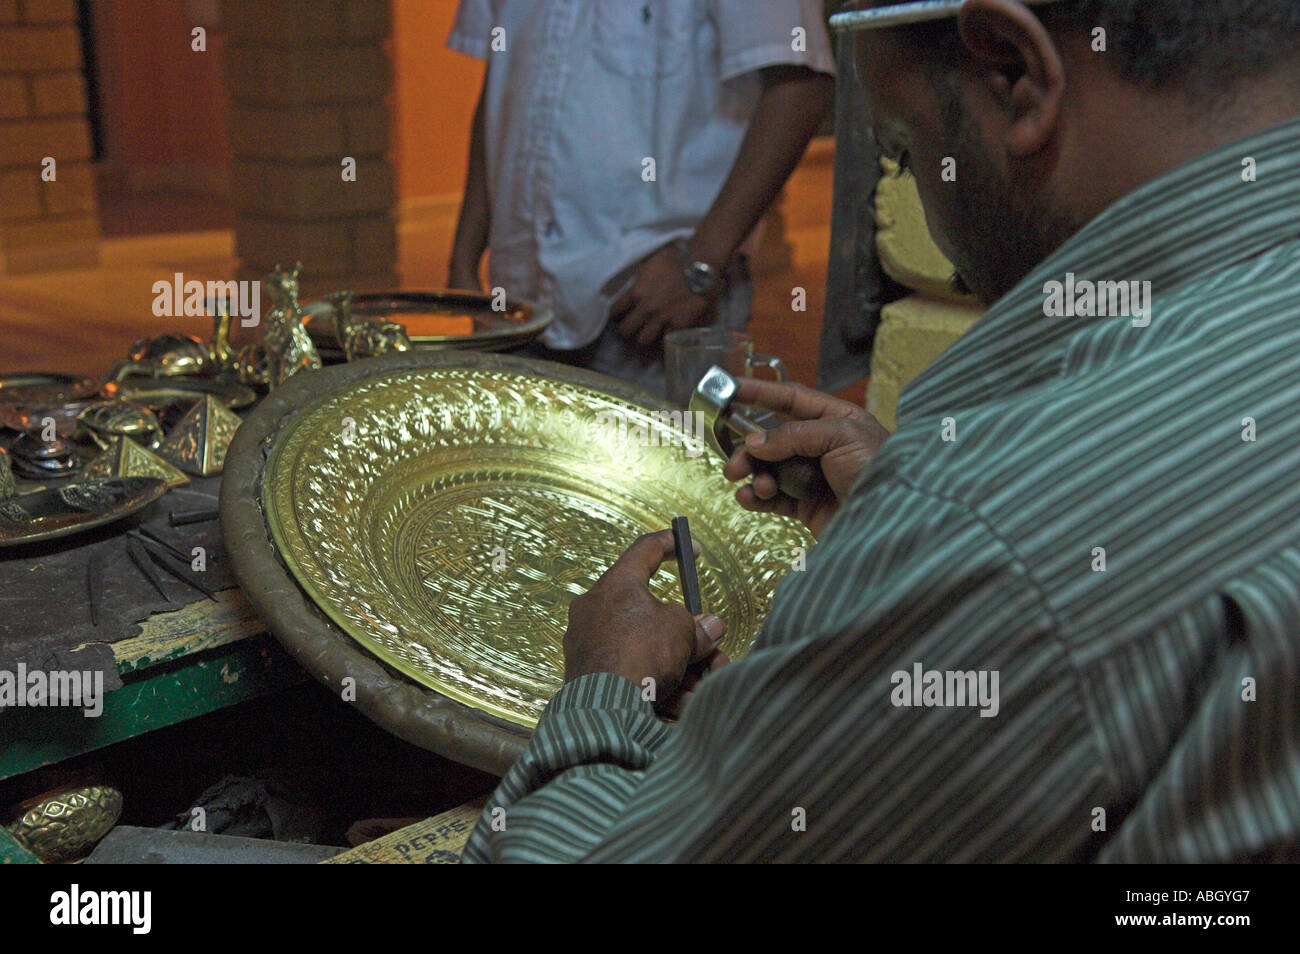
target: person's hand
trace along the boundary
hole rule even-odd
[[[655,705],[662,714],[676,714],[685,697],[704,673],[725,663],[727,658],[716,649],[726,628],[719,618],[708,615],[693,617],[682,605],[663,603],[652,595],[647,585],[663,561],[674,554],[673,532],[667,530],[640,536],[587,593],[574,599],[568,607],[568,627],[563,639],[566,682],[592,673],[613,673],[624,676],[643,689],[647,678],[653,681]]]
[[[779,492],[771,474],[758,473],[750,485],[740,488],[735,495],[741,506],[751,511],[772,512],[801,519],[817,537],[839,509],[841,503],[889,435],[882,425],[861,407],[799,384],[738,378],[735,401],[772,410],[792,419],[760,435],[751,435],[735,451],[723,471],[728,480],[738,481],[755,474],[754,460],[778,461],[797,456],[818,459],[830,491],[817,499],[797,501]]]
[[[642,349],[651,347],[668,332],[708,324],[714,298],[696,294],[688,288],[676,247],[669,245],[655,252],[641,263],[632,287],[614,302],[610,311],[610,321],[622,337],[635,341]]]

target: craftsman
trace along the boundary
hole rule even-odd
[[[803,571],[789,574],[749,655],[727,665],[713,653],[719,622],[654,600],[645,583],[673,548],[669,533],[644,536],[570,610],[564,686],[551,701],[526,752],[501,782],[467,848],[467,860],[828,861],[832,860],[1217,862],[1295,858],[1300,850],[1300,204],[1300,5],[1291,0],[965,0],[944,19],[897,26],[857,20],[858,61],[879,142],[913,169],[932,234],[989,312],[902,394],[898,431],[886,440],[860,410],[808,389],[748,382],[740,395],[796,417],[727,464],[732,479],[748,474],[753,458],[819,455],[834,495],[798,509],[820,538]],[[1045,315],[1045,287],[1071,273],[1096,281],[1151,282],[1151,322]],[[927,671],[999,673],[997,715],[988,719],[972,706],[900,706],[891,701],[892,677],[919,664]],[[673,729],[658,721],[639,687],[649,677],[665,702],[692,661],[709,666]],[[750,508],[796,512],[763,477],[737,495]],[[956,158],[956,182],[943,180],[944,158]]]
[[[473,123],[469,168],[450,264],[450,287],[480,289],[479,268],[486,249],[491,287],[553,308],[555,318],[538,343],[520,353],[599,370],[663,393],[662,337],[671,330],[711,325],[739,332],[749,321],[752,289],[746,260],[755,228],[780,191],[826,114],[834,94],[834,65],[819,0],[462,0],[448,45],[487,62],[485,81]]]

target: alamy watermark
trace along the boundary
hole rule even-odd
[[[707,449],[706,436],[709,423],[705,415],[685,410],[662,410],[640,414],[632,414],[622,410],[608,409],[600,411],[595,415],[605,446],[631,446],[646,447],[659,446],[682,447],[685,456],[692,458],[703,456]]]
[[[996,717],[1000,708],[999,691],[1000,671],[980,670],[976,671],[926,670],[920,662],[914,664],[911,671],[903,670],[895,671],[890,678],[894,687],[890,696],[892,705],[899,707],[949,708],[964,707],[978,707],[982,718]]]
[[[241,327],[256,327],[260,322],[260,281],[211,281],[185,280],[182,273],[175,272],[172,281],[162,280],[156,281],[151,288],[155,296],[152,307],[153,314],[158,317],[201,317],[226,312],[233,318],[238,318]]]
[[[148,890],[104,890],[82,889],[78,883],[72,883],[67,891],[56,891],[51,894],[50,924],[58,926],[127,926],[137,935],[151,933],[152,892]]]
[[[19,663],[14,671],[0,669],[0,710],[12,707],[82,707],[84,717],[97,718],[103,711],[103,671],[54,670],[28,669],[24,663]]]
[[[1143,328],[1150,325],[1152,310],[1152,283],[1148,281],[1095,281],[1077,278],[1074,272],[1066,273],[1065,282],[1049,281],[1043,285],[1043,312],[1046,317],[1131,317],[1133,327]]]

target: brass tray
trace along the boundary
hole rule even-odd
[[[282,561],[317,605],[346,633],[396,670],[454,700],[512,723],[530,727],[562,681],[562,639],[570,598],[584,592],[639,533],[667,527],[673,515],[686,514],[701,545],[700,583],[706,609],[725,618],[729,629],[722,648],[734,657],[743,654],[758,631],[777,583],[811,539],[798,522],[741,510],[716,456],[698,446],[684,447],[680,431],[654,407],[591,387],[600,377],[583,373],[580,383],[526,370],[530,362],[403,369],[357,378],[304,408],[277,434],[262,477],[262,501],[268,530]],[[666,564],[651,585],[661,600],[681,601],[675,571]]]
[[[499,350],[519,346],[539,336],[551,323],[553,315],[549,309],[516,299],[506,299],[504,310],[493,309],[493,296],[467,291],[364,293],[353,298],[353,311],[359,317],[397,322],[405,327],[408,338],[416,348],[440,349],[457,348],[484,350]],[[337,350],[333,322],[333,313],[327,302],[314,302],[304,307],[307,330],[319,348]]]
[[[79,401],[91,400],[98,396],[100,382],[87,378],[80,378],[58,373],[25,372],[0,375],[0,406],[19,408],[27,406],[46,407]]]
[[[123,477],[73,484],[0,499],[0,548],[54,539],[85,531],[122,519],[147,507],[167,492],[168,484],[161,479],[142,477]]]

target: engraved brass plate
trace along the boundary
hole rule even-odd
[[[272,540],[296,579],[332,620],[375,655],[419,682],[463,703],[519,724],[532,725],[563,678],[562,640],[569,601],[586,590],[640,533],[667,528],[673,515],[686,514],[701,548],[698,571],[705,608],[727,620],[723,648],[733,658],[744,654],[765,616],[775,587],[811,540],[801,525],[785,518],[747,513],[736,503],[718,457],[692,440],[664,414],[591,388],[527,372],[448,367],[403,371],[367,378],[326,396],[294,417],[274,443],[263,481],[263,503]],[[671,559],[651,582],[658,598],[682,600]]]

